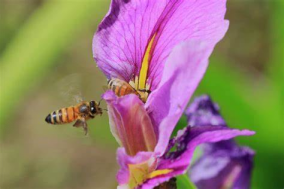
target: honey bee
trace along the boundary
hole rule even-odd
[[[48,114],[45,120],[47,123],[55,125],[59,124],[63,124],[70,123],[74,121],[76,121],[73,126],[76,127],[83,127],[86,136],[88,132],[87,120],[95,118],[96,115],[102,115],[102,108],[100,108],[100,102],[98,103],[95,101],[86,102],[88,101],[83,101],[79,103],[79,104],[65,108],[60,109],[52,112],[53,113]]]
[[[150,93],[150,90],[143,89],[143,90],[138,89],[136,90],[133,83],[130,83],[130,84],[122,80],[118,79],[114,78],[116,79],[112,79],[108,80],[108,88],[111,90],[119,97],[130,94],[135,94],[145,103]]]

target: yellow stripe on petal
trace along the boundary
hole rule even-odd
[[[173,171],[174,170],[168,169],[165,169],[161,170],[156,170],[148,174],[148,179],[150,179],[158,176],[167,174]]]
[[[154,34],[154,35],[150,41],[148,45],[145,53],[143,59],[139,75],[139,82],[138,89],[144,89],[146,88],[147,74],[149,66],[149,62],[151,57],[151,54],[150,53],[152,48],[153,42],[156,36],[156,34]]]

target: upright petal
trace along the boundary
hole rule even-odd
[[[93,55],[100,69],[105,73],[108,78],[112,77],[122,79],[129,81],[134,74],[139,72],[140,67],[146,47],[153,29],[159,17],[167,4],[166,0],[157,1],[153,0],[112,0],[109,12],[99,26],[98,30],[95,35],[93,41]]]
[[[132,94],[119,98],[111,91],[107,91],[103,96],[107,103],[108,107],[108,111],[111,130],[113,134],[119,143],[125,148],[127,153],[132,156],[141,151],[153,151],[157,143],[157,138],[154,127],[144,107],[144,105],[141,101],[137,96]]]
[[[183,41],[190,40],[188,39],[205,41],[209,44],[216,44],[225,34],[228,28],[229,22],[224,19],[226,8],[226,0],[220,0],[216,1],[208,0],[169,0],[166,5],[153,30],[153,36],[155,33],[155,40],[153,46],[152,58],[150,62],[148,76],[151,83],[151,87],[152,91],[158,86],[161,79],[166,61],[171,52],[174,47]]]
[[[151,93],[145,105],[154,125],[159,125],[159,141],[155,151],[160,154],[163,154],[172,132],[176,124],[184,111],[185,107],[200,81],[208,65],[208,59],[213,49],[213,45],[202,41],[190,40],[176,46],[167,60],[167,65],[163,71],[163,77],[157,89]]]
[[[201,189],[205,189],[209,187],[213,189],[226,188],[231,188],[235,189],[239,188],[246,189],[250,188],[250,181],[253,164],[253,160],[254,152],[250,148],[238,146],[233,139],[209,144],[205,144],[202,146],[203,154],[200,159],[197,160],[190,170],[190,176],[192,181]],[[219,108],[217,104],[213,103],[209,96],[204,95],[195,99],[186,112],[189,125],[193,127],[200,127],[208,125],[214,126],[219,125],[223,125],[227,127],[225,122],[219,112]]]
[[[212,102],[211,98],[207,95],[201,95],[203,96],[196,97],[193,102],[192,102],[188,108],[185,113],[187,117],[188,123],[191,126],[216,125],[220,125],[227,126],[225,121],[222,117],[219,112],[219,106],[216,104]]]
[[[228,22],[223,19],[226,11],[226,0],[213,1],[207,0],[112,0],[111,6],[109,12],[100,25],[98,30],[94,37],[93,44],[93,53],[98,65],[108,77],[122,78],[128,82],[134,75],[138,76],[142,67],[142,62],[148,64],[144,70],[150,82],[152,92],[158,85],[162,76],[162,71],[167,58],[174,47],[184,40],[192,39],[201,40],[216,44],[224,35],[228,27]],[[148,60],[144,60],[146,56]]]

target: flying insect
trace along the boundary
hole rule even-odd
[[[83,101],[77,104],[77,105],[59,109],[48,114],[45,120],[47,123],[55,125],[64,124],[70,123],[75,121],[74,125],[72,126],[77,127],[81,127],[85,130],[85,135],[87,135],[88,131],[88,129],[87,120],[95,118],[96,115],[102,115],[102,108],[100,108],[100,102],[92,101],[86,102],[88,101]]]

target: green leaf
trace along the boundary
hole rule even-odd
[[[188,176],[186,174],[182,175],[181,175],[175,178],[177,178],[177,188],[180,189],[196,189],[195,185],[190,181]]]

